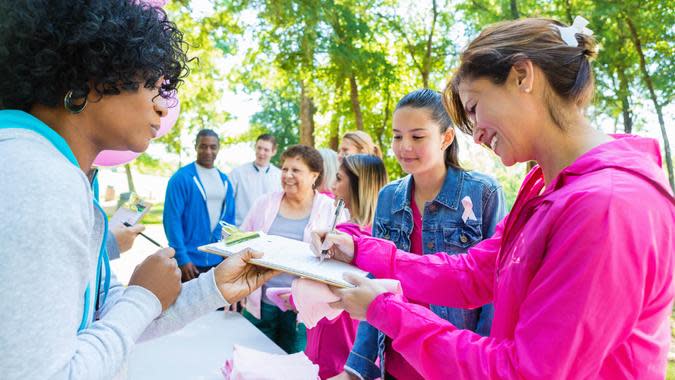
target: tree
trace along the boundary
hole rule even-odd
[[[666,162],[671,189],[675,190],[675,181],[673,171],[673,166],[669,142],[662,110],[662,106],[656,93],[654,82],[651,75],[648,70],[645,55],[643,51],[641,39],[639,35],[638,30],[629,13],[624,13],[623,18],[630,31],[631,38],[639,58],[640,70],[651,100],[656,111],[662,135],[664,146]]]

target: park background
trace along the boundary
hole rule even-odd
[[[114,210],[120,194],[132,191],[156,204],[143,221],[155,235],[164,234],[161,228],[164,194],[169,177],[180,167],[195,160],[194,137],[201,128],[211,128],[221,135],[222,146],[216,165],[224,172],[254,159],[253,144],[256,136],[264,132],[275,134],[280,145],[274,163],[286,146],[298,143],[337,150],[340,136],[350,130],[366,130],[383,149],[390,180],[404,176],[390,149],[392,112],[399,98],[413,90],[425,87],[441,91],[458,62],[459,51],[486,25],[498,21],[528,17],[549,17],[571,24],[577,14],[587,18],[599,44],[599,56],[593,65],[596,81],[596,94],[587,116],[596,127],[608,133],[630,133],[657,138],[661,144],[665,173],[675,188],[670,143],[675,139],[673,98],[675,70],[675,4],[667,1],[550,0],[544,1],[520,0],[344,0],[172,0],[163,8],[183,32],[189,45],[190,73],[178,91],[181,112],[176,124],[168,134],[153,142],[148,151],[127,165],[101,169],[99,177],[102,199],[108,210]],[[496,156],[459,132],[461,164],[466,168],[490,174],[501,181],[510,207],[528,167],[523,163],[506,169]],[[675,356],[671,353],[667,378],[675,379]],[[146,256],[148,246],[137,243],[145,252],[131,253],[129,258]]]

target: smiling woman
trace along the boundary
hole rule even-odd
[[[281,181],[282,191],[268,194],[259,198],[249,211],[241,226],[241,230],[258,231],[302,241],[309,242],[311,231],[318,228],[329,228],[334,208],[332,199],[316,190],[323,177],[323,161],[320,153],[312,147],[301,145],[293,145],[281,154]],[[281,311],[267,296],[267,289],[290,287],[294,276],[283,274],[263,286],[262,293],[254,293],[247,300],[244,316],[288,353],[300,352],[304,349],[306,343],[305,326],[296,324],[296,314],[292,311]],[[342,216],[339,221],[343,221],[347,218]]]

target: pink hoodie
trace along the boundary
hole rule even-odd
[[[584,379],[589,378],[617,379],[622,378],[663,379],[670,340],[669,318],[675,292],[673,279],[675,243],[674,239],[675,201],[662,171],[658,144],[655,140],[630,136],[618,136],[615,140],[592,149],[562,171],[540,196],[544,184],[541,170],[536,166],[525,179],[511,213],[498,226],[494,236],[469,249],[468,254],[451,256],[444,254],[420,256],[397,251],[393,243],[373,238],[356,238],[356,265],[380,278],[400,279],[406,296],[435,304],[466,308],[494,302],[495,314],[490,337],[481,337],[470,331],[460,330],[423,307],[406,303],[402,297],[386,293],[376,298],[367,311],[367,321],[393,339],[393,346],[427,379],[464,378]]]

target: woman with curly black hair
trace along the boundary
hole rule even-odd
[[[163,249],[148,257],[135,271],[125,289],[110,271],[106,249],[107,219],[93,198],[88,176],[95,157],[103,150],[145,150],[159,128],[160,118],[166,115],[169,95],[188,73],[182,34],[162,10],[134,0],[32,0],[18,1],[0,0],[0,71],[4,77],[0,84],[0,209],[0,258],[0,299],[4,300],[0,313],[1,368],[5,379],[50,378],[112,378],[120,372],[135,341],[170,332],[207,312],[238,301],[275,273],[254,272],[244,261],[256,256],[252,251],[224,261],[212,271],[182,286],[172,249]]]

